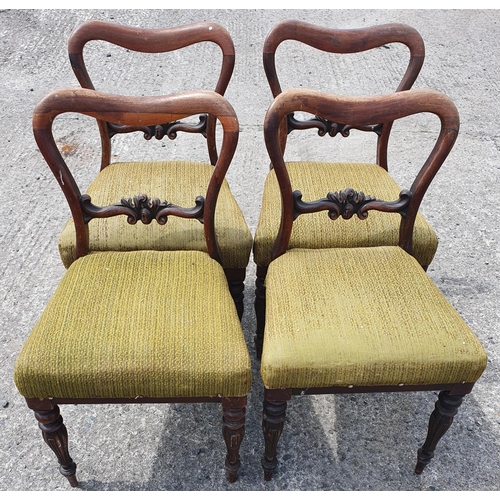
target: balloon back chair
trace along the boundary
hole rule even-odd
[[[296,394],[347,394],[368,392],[441,391],[430,419],[427,438],[419,450],[415,472],[420,474],[433,456],[438,441],[450,426],[464,395],[468,394],[486,366],[486,354],[478,339],[426,273],[413,254],[412,236],[420,203],[429,185],[454,144],[459,128],[458,113],[453,103],[441,93],[431,90],[411,90],[375,97],[343,97],[307,90],[288,90],[277,96],[266,116],[264,128],[266,145],[280,188],[282,208],[280,225],[266,279],[267,304],[263,350],[260,370],[265,389],[263,420],[265,450],[262,462],[266,480],[270,479],[277,465],[277,444],[283,428],[287,403]],[[419,113],[430,113],[438,116],[441,124],[440,132],[433,149],[408,190],[402,190],[395,200],[384,201],[346,185],[343,190],[325,193],[326,197],[315,200],[305,201],[298,185],[294,191],[280,145],[279,128],[284,118],[293,111],[303,111],[315,114],[333,123],[347,123],[364,127],[377,123],[386,123]],[[396,215],[400,219],[398,244],[347,248],[288,248],[297,220],[327,210],[330,224],[344,227],[343,220],[356,216],[362,223],[378,211],[382,215]]]
[[[308,119],[299,119],[291,112],[283,121],[280,127],[280,145],[284,153],[288,135],[293,131],[317,128],[320,136],[330,137],[339,136],[348,137],[352,129],[377,134],[376,163],[348,162],[335,159],[327,162],[319,162],[309,158],[299,161],[287,162],[287,169],[292,185],[301,188],[305,196],[318,197],[323,195],[325,189],[340,190],[347,186],[369,193],[382,199],[387,199],[399,193],[400,187],[388,173],[387,156],[392,122],[382,122],[364,127],[357,127],[349,121],[342,123],[332,123],[318,115]],[[397,43],[406,46],[409,51],[409,62],[396,92],[410,89],[417,78],[424,61],[425,52],[423,40],[416,30],[403,24],[390,24],[359,29],[329,29],[298,21],[286,20],[276,25],[267,36],[263,50],[263,65],[274,98],[283,91],[276,70],[276,52],[281,43],[289,39],[328,53],[349,54],[358,53]],[[364,225],[352,220],[341,229],[329,226],[320,215],[311,216],[305,221],[299,220],[290,240],[290,247],[307,248],[321,248],[393,245],[397,244],[399,223],[396,215],[383,217],[375,213]],[[257,332],[255,340],[258,357],[262,349],[263,319],[265,312],[265,291],[264,282],[271,256],[271,250],[279,229],[279,188],[275,172],[271,169],[266,179],[262,200],[262,206],[254,240],[254,258],[257,268],[255,307],[257,314]],[[414,229],[414,255],[423,267],[427,268],[436,253],[438,241],[435,232],[419,212],[416,218]]]
[[[52,92],[37,104],[33,117],[34,135],[41,152],[56,178],[69,204],[76,230],[75,260],[67,270],[41,317],[26,341],[16,362],[14,378],[18,389],[34,412],[45,441],[55,453],[60,463],[60,470],[73,486],[77,485],[76,466],[68,452],[68,437],[59,409],[60,404],[204,402],[222,402],[222,431],[228,450],[225,464],[229,481],[234,482],[240,465],[239,450],[244,433],[246,399],[251,383],[250,361],[239,318],[228,288],[216,235],[215,218],[217,198],[237,144],[239,129],[235,112],[226,99],[213,91],[197,91],[154,97],[125,97],[84,89],[64,89]],[[57,116],[67,112],[78,113],[122,127],[151,127],[205,112],[219,119],[223,130],[221,151],[206,190],[198,194],[187,208],[139,192],[132,198],[125,197],[108,206],[100,206],[87,194],[82,195],[54,140],[51,124]],[[134,228],[148,223],[169,224],[176,216],[201,222],[208,251],[192,250],[159,251],[149,250],[89,252],[89,221],[106,217],[122,217]]]
[[[145,192],[162,199],[174,189],[181,195],[191,200],[193,193],[206,188],[218,158],[215,117],[209,114],[199,116],[199,123],[186,123],[178,120],[152,126],[139,125],[124,127],[105,120],[98,120],[102,148],[101,155],[101,171],[87,189],[87,193],[97,202],[103,205],[114,202],[117,196],[123,196],[125,190],[131,193]],[[215,91],[224,96],[234,68],[234,47],[231,37],[223,27],[215,23],[204,22],[163,29],[145,29],[128,27],[101,21],[88,21],[78,26],[69,39],[68,48],[71,65],[81,87],[89,89],[95,88],[86,68],[83,55],[85,46],[92,41],[105,41],[133,52],[148,53],[166,53],[204,42],[216,43],[222,52],[222,64]],[[89,239],[90,251],[197,249],[205,246],[202,228],[184,219],[180,219],[167,226],[149,225],[133,231],[122,218],[92,220],[89,226]],[[225,179],[217,207],[216,230],[218,234],[222,262],[240,317],[243,311],[243,296],[245,276],[253,241],[250,231]],[[133,130],[143,132],[145,139],[175,139],[179,132],[202,134],[206,139],[210,163],[183,160],[126,162],[111,162],[111,138],[118,134],[127,133]],[[73,220],[69,220],[59,237],[59,251],[65,267],[69,267],[75,258],[75,226]],[[151,78],[144,70],[139,69],[140,78]]]

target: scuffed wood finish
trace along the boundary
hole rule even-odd
[[[68,434],[58,407],[59,406],[55,405],[49,410],[35,410],[35,417],[38,421],[44,440],[56,455],[60,465],[60,471],[68,480],[72,487],[78,486],[78,482],[76,478],[76,465],[69,454],[68,447]]]
[[[241,464],[239,452],[240,448],[245,432],[245,418],[247,398],[223,398],[222,403],[223,420],[222,421],[223,436],[227,447],[227,454],[225,462],[225,468],[229,482],[234,483],[237,478],[237,474]]]
[[[208,251],[211,257],[220,262],[220,253],[216,239],[214,221],[216,204],[219,191],[236,148],[239,132],[239,127],[235,112],[225,98],[212,91],[185,92],[166,96],[144,97],[129,97],[113,95],[85,89],[61,89],[49,94],[36,105],[33,117],[33,131],[40,150],[51,169],[65,195],[71,210],[76,230],[76,259],[88,253],[88,216],[85,212],[81,193],[73,177],[57,147],[52,132],[52,123],[59,114],[67,112],[80,113],[104,121],[108,121],[127,126],[147,126],[179,119],[201,113],[208,113],[218,118],[223,128],[223,138],[220,157],[214,169],[205,197],[203,213],[204,230]],[[199,214],[194,210],[197,219]]]
[[[216,23],[202,22],[162,29],[147,29],[130,27],[108,22],[93,20],[84,23],[77,27],[70,37],[68,44],[68,52],[72,68],[81,86],[88,89],[95,89],[84,62],[83,51],[86,44],[91,41],[98,40],[105,41],[132,51],[146,53],[164,53],[174,51],[197,43],[210,42],[217,44],[222,52],[222,61],[220,74],[216,85],[215,92],[224,95],[233,72],[235,60],[234,44],[229,34],[223,27]],[[102,154],[101,169],[110,164],[111,152],[110,131],[108,125],[109,120],[98,120],[102,147]],[[209,115],[206,126],[206,133],[208,150],[211,163],[215,165],[217,161],[217,151],[215,135],[215,117]],[[165,94],[171,93],[166,90]]]
[[[274,97],[280,94],[282,90],[276,70],[276,51],[279,45],[286,40],[293,40],[310,46],[314,48],[328,53],[345,54],[362,52],[393,43],[402,43],[408,48],[410,55],[408,65],[396,92],[410,89],[418,76],[425,58],[425,49],[423,41],[419,33],[413,28],[403,24],[395,23],[356,29],[335,29],[318,26],[295,20],[284,20],[272,28],[265,41],[263,51],[263,64],[267,79]],[[392,125],[392,121],[378,122],[379,128],[377,146],[377,163],[387,170],[387,148]],[[284,152],[286,144],[286,136],[291,130],[286,129],[291,120],[287,120],[282,123],[282,128],[280,132],[280,143]],[[302,126],[298,124],[294,125],[291,129],[311,128],[303,122]]]

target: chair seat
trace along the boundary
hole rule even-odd
[[[71,265],[21,351],[15,367],[15,382],[21,394],[30,398],[133,398],[140,396],[157,398],[218,396],[237,397],[247,395],[251,384],[250,360],[240,324],[222,267],[204,252],[192,251],[159,252],[155,251],[97,253],[80,258]]]
[[[99,173],[88,188],[87,193],[91,198],[93,204],[102,206],[118,203],[123,198],[131,198],[145,192],[150,198],[158,197],[162,202],[167,201],[186,208],[194,206],[196,197],[205,195],[214,167],[203,163],[182,161],[170,161],[166,162],[136,162],[111,164]],[[207,250],[202,225],[198,220],[172,217],[162,226],[154,222],[146,226],[139,222],[134,226],[128,225],[126,216],[120,216],[104,219],[92,219],[89,224],[89,252],[143,250]],[[215,226],[222,257],[222,263],[225,268],[246,268],[248,263],[253,241],[252,236],[241,211],[229,189],[228,182],[224,180],[220,192],[216,209]],[[68,269],[74,259],[75,251],[75,231],[72,219],[70,219],[61,233],[59,240],[59,250],[64,266]]]
[[[382,386],[474,383],[486,367],[486,353],[477,338],[414,258],[397,246],[347,249],[292,249],[271,263],[266,279],[267,310],[261,372],[265,387],[269,389],[341,386]]]
[[[400,215],[393,213],[387,213],[372,211],[367,219],[363,221],[356,216],[348,220],[331,221],[325,212],[310,214],[296,219],[288,248],[339,248],[397,245],[399,237]],[[311,201],[325,197],[328,192],[341,191],[349,187],[376,198],[388,201],[398,199],[401,189],[386,170],[375,164],[356,163],[288,162],[286,166],[289,174],[293,190],[298,189],[302,192],[304,201]],[[269,266],[271,251],[279,229],[281,212],[280,191],[274,170],[270,170],[266,180],[263,194],[261,211],[255,235],[254,250],[254,262],[260,266]],[[436,234],[421,214],[417,214],[413,236],[414,256],[424,268],[431,263],[437,249],[438,242]]]

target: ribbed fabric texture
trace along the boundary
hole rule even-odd
[[[345,249],[291,250],[271,263],[266,279],[266,321],[261,370],[262,379],[266,388],[296,388],[342,386],[355,386],[472,383],[478,379],[486,366],[486,353],[477,338],[416,261],[399,247],[377,247]]]
[[[214,167],[203,163],[176,161],[152,162],[118,163],[110,165],[100,172],[87,191],[95,205],[104,206],[120,202],[121,198],[132,198],[140,194],[146,194],[151,198],[159,198],[161,202],[168,201],[186,208],[194,206],[196,196],[206,196],[206,192]],[[153,250],[206,250],[206,246],[202,224],[194,219],[187,219],[171,216],[165,225],[161,226],[155,221],[148,225],[139,222],[132,226],[127,223],[126,215],[102,219],[93,219],[89,224],[90,252],[106,251]],[[250,231],[226,181],[224,181],[219,194],[216,212],[216,232],[222,256],[223,266],[229,268],[246,268],[248,263],[253,241]],[[59,251],[64,265],[67,269],[74,260],[75,244],[75,232],[73,222],[70,218],[59,239]]]
[[[194,251],[159,252],[155,251],[101,252],[78,259],[68,270],[22,349],[15,366],[15,382],[21,394],[30,398],[90,398],[94,397],[133,398],[138,396],[157,397],[245,396],[251,387],[250,361],[241,326],[222,268],[205,253]]]
[[[289,248],[342,248],[393,245],[398,244],[401,217],[397,214],[379,212],[372,210],[365,221],[355,216],[348,220],[338,219],[334,221],[330,220],[326,211],[302,215],[295,220]],[[401,189],[384,169],[375,164],[355,163],[290,162],[286,164],[293,190],[298,189],[302,192],[304,201],[313,201],[325,197],[328,192],[341,191],[349,187],[381,200],[390,201],[398,199]],[[278,232],[281,214],[281,201],[279,187],[274,170],[270,170],[265,183],[259,220],[255,235],[254,250],[254,260],[257,265],[266,266],[270,263],[271,250]],[[433,230],[420,214],[416,218],[413,236],[414,256],[423,267],[429,265],[437,251],[438,240]]]

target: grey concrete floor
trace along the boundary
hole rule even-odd
[[[422,210],[437,232],[441,243],[428,273],[475,332],[489,353],[487,370],[461,408],[452,427],[439,444],[435,458],[420,477],[413,473],[416,451],[423,440],[437,394],[423,393],[296,397],[289,406],[285,428],[280,444],[280,465],[271,483],[263,481],[260,464],[263,445],[260,428],[262,391],[253,345],[254,324],[253,305],[255,267],[249,263],[243,326],[253,360],[254,382],[249,398],[246,435],[241,449],[242,465],[238,483],[228,484],[223,471],[224,446],[220,428],[219,405],[62,406],[82,490],[497,490],[500,486],[500,459],[499,218],[499,146],[500,11],[494,10],[285,10],[84,10],[1,10],[0,15],[0,94],[2,129],[0,136],[0,197],[3,207],[0,222],[0,297],[0,490],[69,490],[69,483],[59,474],[56,460],[42,438],[34,418],[11,379],[16,356],[64,272],[57,250],[57,237],[69,215],[63,195],[36,147],[31,130],[31,114],[36,102],[53,88],[78,86],[68,61],[66,45],[69,34],[83,20],[100,19],[133,26],[159,28],[206,20],[220,23],[233,35],[236,51],[236,67],[226,95],[238,114],[241,127],[240,143],[227,178],[251,229],[255,230],[268,163],[262,135],[263,118],[271,100],[261,63],[262,44],[268,31],[277,21],[291,17],[327,27],[356,28],[391,22],[408,23],[420,32],[426,44],[426,62],[414,87],[440,89],[455,101],[461,116],[461,131],[455,147],[424,199]],[[184,50],[182,60],[172,55],[139,57],[98,42],[88,50],[89,67],[98,90],[147,95],[213,87],[220,54],[210,45]],[[326,55],[288,42],[282,46],[279,65],[284,87],[300,86],[341,93],[374,94],[394,91],[407,61],[405,50],[397,46],[348,57]],[[433,120],[408,120],[395,127],[389,152],[390,170],[402,186],[408,186],[428,151],[438,126]],[[66,118],[55,128],[60,145],[67,145],[69,165],[84,190],[98,170],[97,130],[92,120]],[[374,139],[354,133],[348,140],[319,138],[312,133],[291,136],[287,159],[375,159]],[[183,136],[174,142],[119,138],[114,144],[114,161],[150,155],[154,158],[190,157],[204,161],[208,160],[201,140]]]

